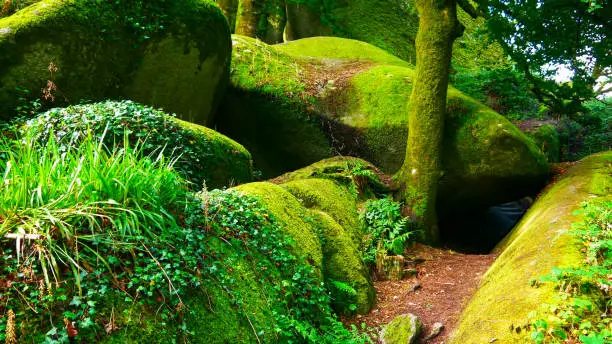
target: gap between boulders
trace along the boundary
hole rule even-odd
[[[362,322],[367,324],[368,331],[375,331],[374,336],[378,341],[378,333],[383,325],[387,324],[401,314],[412,313],[419,317],[423,324],[423,328],[419,342],[431,344],[442,343],[452,331],[464,307],[474,294],[483,276],[498,255],[492,254],[467,254],[459,253],[447,248],[437,248],[421,244],[417,244],[407,251],[406,268],[416,269],[416,275],[399,281],[375,281],[374,285],[377,293],[376,304],[368,315],[359,315],[353,318],[343,318],[342,321],[347,325],[355,324],[360,330]],[[444,328],[439,335],[429,340],[424,340],[431,332],[433,325],[438,322],[442,323]]]

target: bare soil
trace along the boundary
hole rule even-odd
[[[443,343],[455,326],[462,310],[473,295],[484,274],[497,256],[492,254],[484,255],[463,254],[455,252],[449,249],[439,248],[418,244],[407,251],[407,268],[416,268],[417,272],[416,276],[406,278],[400,281],[378,281],[374,283],[377,294],[376,304],[369,314],[342,320],[347,325],[354,324],[361,328],[360,323],[366,323],[370,329],[374,329],[377,334],[381,326],[387,324],[399,315],[409,313],[415,314],[421,319],[423,326],[420,343],[434,344]],[[436,322],[442,323],[445,327],[439,335],[429,340],[424,339],[430,334],[432,327]]]

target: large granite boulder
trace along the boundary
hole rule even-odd
[[[222,12],[212,0],[166,1],[151,1],[145,6],[135,6],[132,2],[75,0],[71,1],[45,0],[36,3],[8,17],[0,19],[0,121],[24,114],[34,101],[44,106],[74,104],[84,100],[129,99],[177,113],[180,118],[204,125],[211,123],[211,116],[226,88],[231,49],[229,29]]]

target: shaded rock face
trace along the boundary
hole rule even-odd
[[[404,314],[395,318],[382,329],[380,336],[381,342],[384,344],[411,344],[415,343],[421,331],[422,325],[418,317],[412,314]]]
[[[408,133],[408,112],[413,72],[407,63],[363,42],[329,37],[310,38],[275,46],[269,46],[245,37],[234,36],[234,45],[230,89],[220,108],[217,125],[220,131],[244,144],[253,155],[256,168],[262,170],[265,177],[272,177],[336,154],[356,156],[370,161],[387,173],[394,173],[403,163]],[[442,150],[444,173],[440,182],[439,208],[443,211],[463,211],[467,208],[483,208],[517,199],[538,192],[547,177],[548,169],[545,157],[529,138],[503,117],[455,89],[449,88],[448,111]]]
[[[574,212],[580,208],[584,201],[595,198],[609,199],[612,192],[612,175],[610,171],[612,164],[612,152],[605,152],[585,158],[572,167],[564,176],[542,194],[519,223],[494,251],[500,254],[483,279],[479,289],[462,314],[458,324],[449,342],[454,344],[473,343],[487,343],[495,339],[500,343],[514,343],[523,342],[528,333],[522,331],[529,323],[529,314],[540,309],[543,304],[553,304],[555,296],[558,292],[553,284],[545,283],[535,288],[530,285],[530,280],[537,280],[543,276],[549,275],[553,267],[563,268],[580,266],[584,258],[574,236],[570,232],[572,224],[582,220],[581,215]]]
[[[181,118],[201,124],[208,124],[227,84],[231,48],[228,24],[219,8],[210,0],[193,0],[178,2],[153,1],[146,8],[135,8],[124,2],[97,2],[93,5],[87,0],[68,1],[44,0],[0,20],[0,119],[7,120],[16,115],[15,109],[42,97],[41,89],[48,88],[52,96],[42,100],[43,105],[59,106],[84,100],[90,100],[126,98],[177,113]]]

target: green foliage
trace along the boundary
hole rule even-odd
[[[612,341],[612,320],[608,315],[608,310],[612,304],[612,282],[609,278],[612,274],[612,201],[586,201],[581,212],[584,216],[584,220],[574,225],[572,232],[579,239],[585,255],[584,266],[563,269],[554,268],[551,274],[542,278],[541,281],[555,283],[559,291],[555,304],[545,305],[542,313],[533,313],[531,324],[532,331],[530,337],[535,343],[565,343],[569,341],[579,340],[584,343],[607,343]]]
[[[404,247],[409,243],[415,240],[418,232],[417,225],[408,218],[401,215],[401,204],[392,200],[389,196],[378,200],[370,200],[365,203],[365,210],[360,217],[364,231],[367,234],[362,245],[362,250],[363,258],[366,263],[374,263],[376,260],[376,253],[379,248],[384,249],[387,254],[399,255],[403,253]]]
[[[165,284],[168,277],[158,266],[166,258],[156,257],[159,237],[178,235],[175,217],[169,214],[186,201],[186,183],[172,170],[172,163],[161,155],[138,158],[140,147],[131,148],[126,139],[123,149],[109,150],[98,140],[88,136],[76,147],[63,149],[52,139],[43,145],[29,134],[18,140],[2,142],[0,169],[4,182],[0,190],[0,239],[9,234],[15,237],[0,241],[0,256],[4,263],[1,273],[8,284],[0,293],[3,306],[0,310],[3,314],[8,308],[14,308],[21,327],[37,342],[57,339],[62,317],[79,321],[81,329],[96,331],[101,327],[93,324],[103,297],[112,298],[111,286],[121,279],[125,284],[124,290],[126,297],[137,299],[142,295],[152,296],[156,289],[151,286]],[[177,269],[173,274],[174,284],[167,296],[168,303],[178,304],[176,290],[196,280]],[[51,318],[44,316],[49,311]]]
[[[509,68],[504,69],[498,69],[474,71],[461,70],[451,78],[451,82],[458,89],[490,107],[497,112],[505,116],[511,120],[521,120],[538,117],[539,103],[534,95],[530,90],[530,84],[520,72]]]
[[[499,41],[521,71],[527,75],[541,101],[547,104],[553,113],[562,114],[569,114],[582,111],[582,101],[594,98],[595,81],[601,76],[608,79],[612,62],[612,58],[609,53],[610,6],[607,0],[588,1],[584,0],[552,1],[526,0],[479,0],[481,8],[488,12],[489,17],[487,25],[493,37]],[[554,79],[558,65],[564,66],[572,72],[570,83],[558,84]]]
[[[227,169],[233,168],[232,164],[224,165],[231,156],[241,154],[238,148],[232,147],[221,139],[221,136],[213,132],[205,134],[182,125],[173,118],[174,115],[168,115],[161,111],[129,101],[116,102],[107,101],[105,102],[51,109],[20,126],[20,131],[30,133],[43,145],[52,137],[57,142],[60,150],[65,151],[80,145],[83,139],[90,135],[97,139],[103,138],[104,144],[110,147],[123,145],[125,136],[132,146],[137,145],[141,148],[138,153],[145,155],[160,153],[166,156],[176,157],[175,168],[199,189],[204,181],[214,187],[224,186],[215,173],[220,165]],[[232,171],[237,181],[248,181],[250,172],[248,166],[242,166],[246,171]],[[234,166],[241,166],[239,162]],[[242,159],[248,161],[242,157],[235,162]]]
[[[558,125],[562,149],[563,160],[569,161],[573,161],[581,159],[591,154],[612,149],[612,107],[605,101],[592,100],[585,103],[586,111],[575,114],[571,116],[565,116],[560,119]]]
[[[153,156],[141,153],[146,140],[131,148],[127,132],[122,145],[111,149],[104,144],[105,136],[80,138],[80,144],[63,146],[57,143],[52,132],[44,144],[30,134],[2,144],[0,171],[4,181],[0,190],[0,251],[2,286],[0,294],[0,340],[6,340],[7,312],[13,310],[21,341],[67,343],[67,331],[63,321],[73,322],[79,331],[78,340],[97,342],[104,339],[105,332],[141,330],[143,322],[157,329],[155,342],[196,341],[194,336],[211,335],[193,325],[196,309],[190,307],[194,293],[218,289],[236,312],[246,315],[246,310],[254,302],[265,302],[274,321],[254,322],[260,326],[253,335],[289,343],[361,343],[370,341],[345,329],[332,312],[328,292],[306,260],[291,253],[294,243],[284,232],[282,227],[258,199],[242,195],[234,191],[188,192],[187,183],[172,169],[174,160],[168,160],[157,150]],[[239,286],[239,279],[231,262],[248,261],[256,282],[248,289],[259,288],[257,299]],[[329,286],[350,294],[350,286],[340,283]]]
[[[0,90],[0,120],[9,120],[15,117],[14,109],[24,103],[17,99],[24,96],[16,87],[28,88],[31,92],[26,97],[27,102],[40,99],[44,109],[86,101],[108,99],[133,99],[149,104],[162,105],[186,117],[194,118],[201,123],[207,123],[226,84],[224,79],[229,68],[230,45],[227,24],[221,12],[212,0],[161,1],[111,1],[89,0],[55,1],[38,2],[0,21],[0,77],[3,81]],[[51,81],[57,86],[52,91],[54,97],[41,97],[40,90]],[[51,78],[48,68],[51,62],[57,67]],[[181,61],[185,72],[175,69],[177,59]],[[196,91],[183,86],[188,82]],[[212,61],[212,55],[218,63]]]

